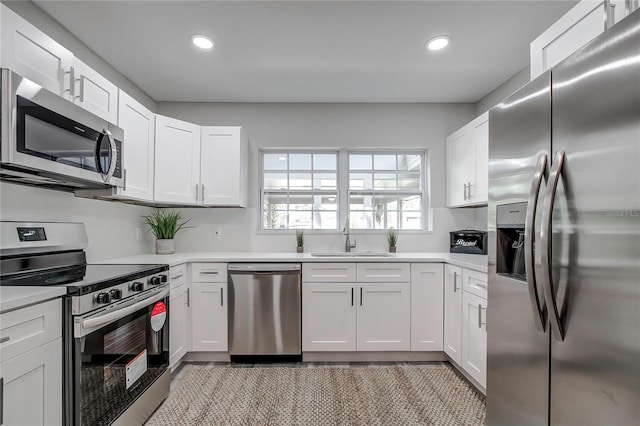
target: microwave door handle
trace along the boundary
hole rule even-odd
[[[109,141],[110,147],[111,156],[111,160],[107,174],[103,176],[105,182],[109,182],[115,172],[116,167],[118,160],[117,155],[118,155],[117,151],[117,147],[115,141],[111,132],[107,128],[103,128],[103,132],[107,137]]]

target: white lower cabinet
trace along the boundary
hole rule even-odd
[[[411,300],[409,283],[358,283],[359,300],[357,308],[357,351],[409,351],[411,347],[410,333],[411,325],[410,308]]]
[[[61,425],[63,400],[62,395],[62,301],[57,299],[5,313],[0,316],[0,353],[1,357],[0,374],[2,389],[2,425]]]
[[[196,352],[202,351],[207,352],[226,352],[228,349],[228,341],[227,296],[227,282],[191,282],[190,306],[191,310],[191,343],[190,350]]]
[[[169,363],[172,371],[176,369],[179,365],[181,360],[187,352],[189,331],[189,308],[190,290],[187,284],[186,265],[179,265],[174,267],[170,268],[169,274],[170,278],[170,313],[169,317],[170,333],[170,341],[169,346],[170,358]]]
[[[421,264],[413,263],[411,267],[411,351],[443,351],[443,335],[444,305],[443,295],[444,287],[443,282],[444,268],[443,264]]]
[[[355,283],[323,283],[309,282],[302,285],[302,352],[332,351],[356,351],[356,326]]]
[[[462,361],[461,351],[462,335],[462,268],[446,264],[445,269],[444,302],[444,351],[451,359],[460,365]]]
[[[62,425],[62,339],[59,338],[2,363],[1,368],[3,383],[3,425]]]
[[[487,300],[464,290],[462,300],[463,325],[462,330],[462,361],[461,365],[482,387],[486,387],[487,344],[486,325],[486,318]]]
[[[487,338],[486,327],[487,297],[487,274],[449,265],[445,266],[445,305],[444,346],[445,352],[454,363],[478,383],[482,388],[486,388]]]

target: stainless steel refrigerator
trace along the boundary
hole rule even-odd
[[[640,11],[636,11],[556,66],[518,91],[490,111],[489,176],[489,275],[487,324],[488,342],[487,424],[491,426],[512,425],[640,425]]]

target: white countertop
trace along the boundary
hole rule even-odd
[[[0,286],[0,313],[20,308],[63,296],[67,292],[67,288],[57,287],[35,287],[13,286]]]
[[[487,269],[487,256],[483,255],[455,254],[445,252],[441,253],[400,253],[392,254],[388,257],[351,256],[321,257],[313,256],[309,253],[294,253],[280,252],[276,253],[254,252],[186,252],[169,255],[141,255],[101,260],[91,263],[112,264],[166,264],[173,266],[190,262],[377,262],[405,262],[428,263],[446,263],[486,273]]]

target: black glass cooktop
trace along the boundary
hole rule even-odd
[[[160,273],[168,270],[168,265],[136,265],[114,264],[85,264],[62,268],[42,270],[30,273],[20,274],[2,278],[0,284],[4,286],[59,286],[67,288],[67,293],[75,295],[86,294],[125,282]]]

